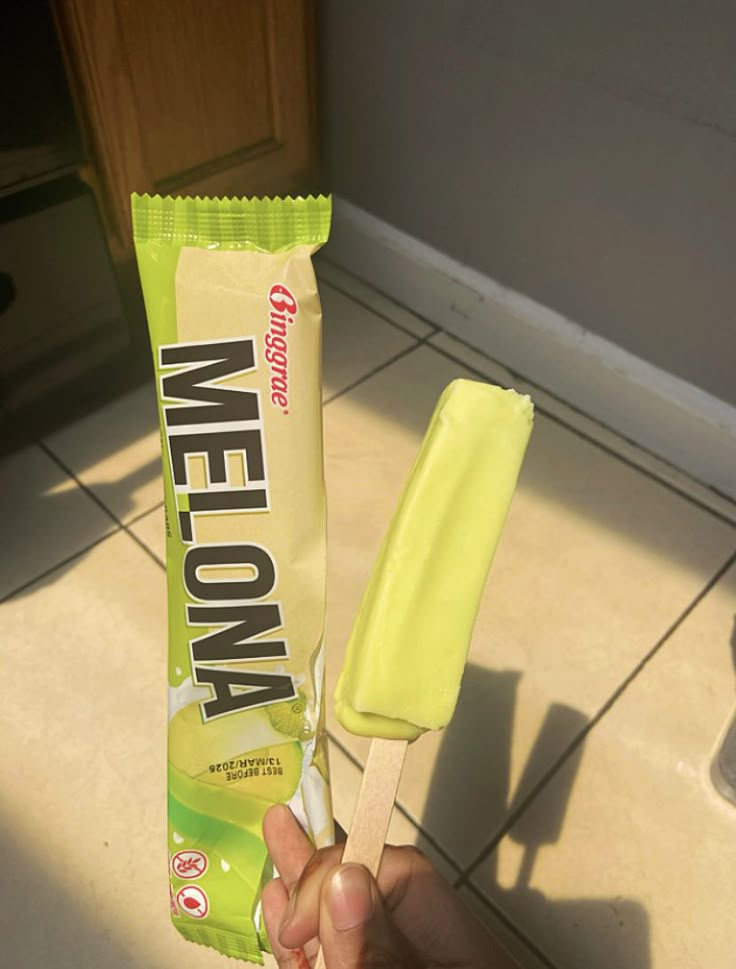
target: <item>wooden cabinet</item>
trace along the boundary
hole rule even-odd
[[[56,21],[91,163],[84,174],[97,194],[114,256],[122,260],[131,254],[129,198],[132,191],[196,195],[249,195],[276,194],[311,188],[316,166],[316,137],[314,83],[314,8],[311,0],[54,0]]]

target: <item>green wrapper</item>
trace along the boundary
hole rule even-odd
[[[169,628],[168,836],[171,916],[183,937],[260,965],[268,945],[260,914],[260,890],[273,873],[262,836],[262,818],[272,803],[288,803],[318,847],[333,841],[322,705],[325,580],[325,509],[321,425],[321,311],[311,256],[327,239],[331,214],[329,198],[239,199],[176,199],[133,195],[132,206],[136,253],[149,324],[159,405],[164,478]]]

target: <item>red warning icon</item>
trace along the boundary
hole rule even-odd
[[[180,889],[176,896],[176,900],[181,911],[193,918],[198,919],[202,919],[207,916],[209,909],[209,902],[206,893],[198,885],[187,885]]]
[[[174,875],[181,879],[193,880],[201,877],[206,871],[208,867],[208,857],[202,852],[194,849],[178,851],[172,858],[172,870]]]

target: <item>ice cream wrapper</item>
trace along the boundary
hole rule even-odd
[[[328,237],[331,210],[329,198],[215,199],[132,196],[136,253],[151,337],[162,441],[168,597],[168,841],[171,917],[186,939],[214,947],[226,955],[261,964],[268,945],[260,909],[261,890],[274,872],[262,836],[263,815],[273,803],[288,803],[318,848],[333,841],[322,696],[325,595],[325,511],[321,411],[321,311],[312,257]]]

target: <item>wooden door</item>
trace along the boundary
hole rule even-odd
[[[282,193],[303,188],[314,175],[316,156],[314,93],[314,12],[312,0],[55,0],[57,23],[91,159],[88,176],[99,197],[115,254],[124,257],[131,253],[130,198],[131,191],[194,195],[257,195]]]

